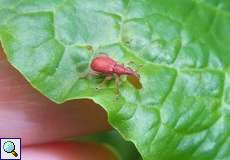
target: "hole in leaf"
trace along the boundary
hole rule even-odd
[[[127,76],[127,78],[128,82],[132,85],[137,89],[141,89],[142,87],[142,83],[141,85],[140,79],[136,78],[138,77],[132,76]]]

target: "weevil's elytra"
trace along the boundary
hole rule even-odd
[[[115,62],[117,61],[115,61],[106,55],[104,54],[102,54],[98,56],[93,59],[90,66],[93,71],[103,74],[113,74],[114,72],[114,68],[117,63]]]
[[[107,55],[103,53],[100,53],[99,55],[94,58],[93,59],[90,65],[91,68],[94,73],[98,74],[102,74],[106,76],[106,77],[103,82],[98,86],[100,86],[104,85],[106,82],[112,79],[113,75],[115,75],[115,81],[117,94],[119,94],[119,86],[120,76],[125,75],[136,77],[138,80],[140,77],[140,75],[135,71],[128,67],[126,67],[122,64],[120,64],[116,61]]]

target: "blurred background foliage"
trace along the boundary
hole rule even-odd
[[[113,130],[108,132],[100,133],[88,136],[86,136],[82,137],[76,140],[81,141],[87,142],[88,141],[92,142],[92,141],[97,143],[102,144],[108,147],[112,150],[119,156],[120,160],[143,160],[140,155],[133,143],[126,141],[125,141],[117,131]]]

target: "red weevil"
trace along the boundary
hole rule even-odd
[[[95,75],[101,74],[106,76],[102,83],[98,86],[101,86],[103,85],[108,81],[112,79],[113,75],[115,75],[115,81],[117,94],[119,94],[119,86],[120,76],[123,75],[128,75],[136,77],[138,80],[140,77],[140,75],[135,71],[128,67],[126,67],[122,64],[120,64],[107,55],[103,53],[102,53],[94,58],[93,59],[90,65],[91,68],[93,72],[93,74],[97,74]],[[96,87],[98,88],[100,87]]]

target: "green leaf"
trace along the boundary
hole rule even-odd
[[[109,0],[0,0],[0,39],[9,60],[26,78],[35,88],[54,101],[60,103],[72,99],[87,98],[92,99],[103,107],[108,113],[110,123],[127,139],[135,144],[145,160],[226,160],[230,160],[230,27],[230,1],[224,0]],[[91,59],[99,52],[105,52],[121,63],[127,64],[131,60],[138,64],[145,64],[139,71],[143,88],[139,90],[134,87],[123,77],[120,88],[121,96],[116,100],[114,81],[110,82],[105,88],[98,91],[95,89],[102,79],[91,77],[83,79],[79,77],[88,70]],[[89,49],[92,45],[94,53]]]
[[[119,158],[119,160],[142,160],[141,156],[140,156],[135,147],[132,143],[125,141],[119,134],[119,133],[113,130],[113,131],[101,133],[96,134],[87,136],[79,137],[81,138],[77,137],[78,138],[74,139],[73,140],[84,142],[92,141],[105,145],[111,149]]]

